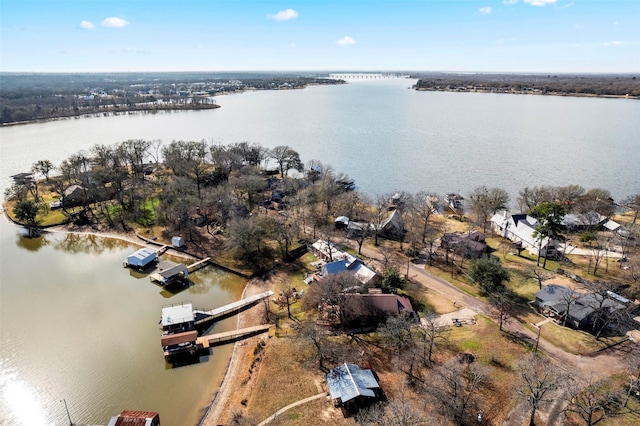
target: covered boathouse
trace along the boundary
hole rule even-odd
[[[198,335],[195,325],[195,317],[191,303],[183,303],[174,305],[163,307],[161,321],[163,332],[161,339],[161,345],[163,348],[165,357],[168,358],[178,355],[188,354],[191,355],[195,353],[197,348],[196,342]]]
[[[156,250],[151,248],[146,247],[138,250],[132,254],[128,256],[124,262],[124,267],[130,267],[141,270],[145,268],[153,263],[157,262],[158,258]]]
[[[155,281],[163,285],[169,284],[175,281],[180,280],[187,278],[188,274],[188,269],[187,265],[181,264],[177,264],[171,261],[163,260],[158,265],[158,271],[151,275],[150,276],[151,281]]]

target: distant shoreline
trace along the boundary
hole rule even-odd
[[[432,88],[415,88],[416,91],[444,92],[459,93],[471,93],[494,94],[517,95],[555,96],[562,97],[576,97],[593,98],[616,99],[627,99],[638,100],[640,97],[627,95],[602,95],[583,93],[546,92],[538,91],[503,91],[479,89],[460,89],[438,88],[440,89]]]
[[[125,115],[135,113],[154,114],[158,112],[168,112],[197,111],[208,110],[220,108],[222,106],[215,104],[199,105],[193,107],[185,106],[178,107],[174,105],[167,107],[155,105],[149,108],[133,108],[129,107],[117,110],[89,111],[85,111],[74,114],[68,114],[43,118],[15,122],[7,123],[2,123],[1,127],[6,127],[38,123],[45,123],[55,121],[70,119],[89,118],[94,117],[120,115]]]

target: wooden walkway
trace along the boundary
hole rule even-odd
[[[211,256],[206,258],[198,261],[192,264],[187,266],[188,273],[191,273],[205,266],[211,260]]]
[[[225,316],[257,302],[273,295],[274,291],[268,291],[252,296],[248,297],[212,310],[208,311],[197,309],[193,310],[194,314],[199,314],[207,317],[196,321],[195,326],[200,325],[206,322]]]
[[[271,325],[261,325],[252,327],[235,330],[209,335],[198,337],[196,340],[197,347],[205,349],[211,346],[235,340],[235,339],[247,337],[268,331]]]

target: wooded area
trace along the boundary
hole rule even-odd
[[[105,114],[138,111],[150,112],[164,110],[207,109],[219,107],[212,96],[246,90],[270,90],[299,89],[311,84],[340,84],[344,81],[316,77],[312,75],[304,76],[287,73],[153,73],[38,74],[0,73],[0,123],[5,124],[92,114]]]
[[[528,75],[508,74],[473,73],[469,74],[443,73],[438,74],[430,73],[423,75],[415,75],[419,80],[415,86],[416,90],[467,91],[473,91],[497,93],[531,93],[582,96],[606,96],[639,98],[640,94],[640,82],[635,75],[583,75],[555,74],[540,75],[532,74]]]

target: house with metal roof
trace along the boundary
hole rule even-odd
[[[188,269],[187,265],[181,264],[177,264],[168,260],[164,260],[159,263],[157,272],[150,275],[151,281],[157,282],[163,285],[169,284],[175,281],[186,279],[188,275]]]
[[[324,240],[319,240],[311,245],[312,252],[318,257],[329,262],[322,266],[321,272],[321,276],[335,275],[344,272],[350,272],[362,285],[374,285],[378,276],[376,272],[364,264],[361,260],[354,256],[338,249],[332,244]]]
[[[546,237],[539,239],[534,233],[538,224],[538,220],[526,214],[518,214],[510,215],[505,210],[496,214],[490,219],[492,228],[498,234],[514,243],[519,245],[533,255],[547,256],[547,252],[550,257],[555,253],[555,244],[553,240]]]
[[[382,391],[372,371],[368,369],[361,369],[358,365],[345,363],[333,369],[327,373],[325,377],[331,398],[334,400],[335,405],[349,411],[368,404],[375,401],[382,396]]]
[[[143,269],[155,262],[158,259],[156,250],[148,247],[145,247],[138,250],[132,254],[128,256],[126,260],[123,262],[125,267],[132,267],[138,269]]]

